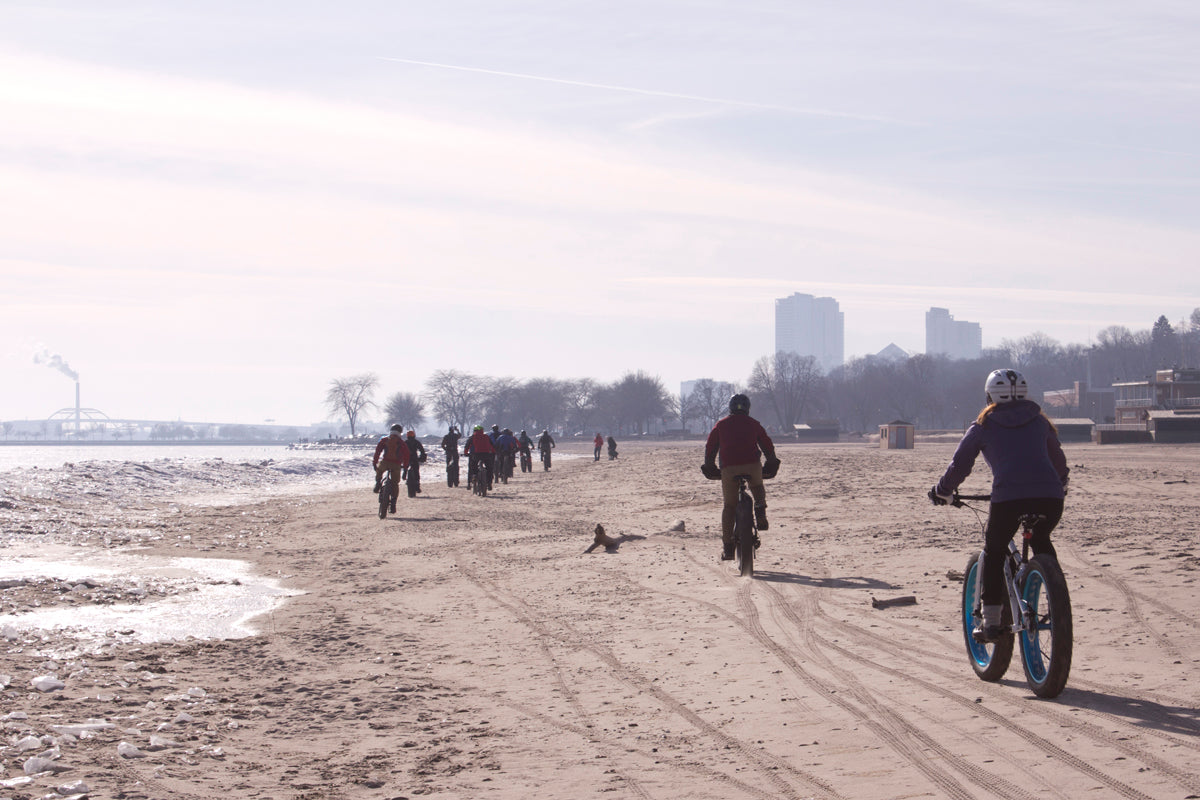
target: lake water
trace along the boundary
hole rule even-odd
[[[67,463],[100,462],[144,462],[168,458],[200,461],[218,459],[234,462],[290,459],[319,458],[370,452],[370,448],[338,449],[329,448],[293,449],[281,444],[243,445],[160,445],[130,444],[82,445],[8,444],[0,447],[0,472],[27,467],[55,468]]]

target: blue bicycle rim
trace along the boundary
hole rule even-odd
[[[1021,653],[1030,678],[1038,684],[1044,683],[1048,676],[1049,653],[1043,654],[1042,636],[1045,631],[1048,645],[1053,648],[1052,629],[1052,621],[1048,618],[1043,618],[1040,606],[1045,602],[1044,579],[1040,570],[1031,569],[1027,572],[1022,591],[1022,596],[1031,618],[1035,621],[1033,632],[1022,630],[1020,634]]]

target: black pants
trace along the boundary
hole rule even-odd
[[[1064,500],[1054,498],[1030,498],[991,504],[985,534],[984,561],[982,575],[982,605],[1002,605],[1006,601],[1007,591],[1004,585],[1004,562],[1008,545],[1019,527],[1019,517],[1025,514],[1040,514],[1045,518],[1034,525],[1030,545],[1034,554],[1045,554],[1057,557],[1049,536],[1060,520],[1063,512]]]

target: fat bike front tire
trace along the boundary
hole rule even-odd
[[[1056,698],[1066,686],[1071,664],[1073,645],[1073,623],[1067,582],[1055,558],[1046,554],[1038,554],[1030,559],[1021,587],[1021,596],[1030,616],[1030,629],[1020,631],[1018,636],[1022,663],[1028,685],[1037,696],[1043,698]]]
[[[977,587],[981,578],[981,553],[976,553],[968,560],[964,573],[962,600],[962,628],[969,661],[976,675],[985,682],[998,682],[1006,672],[1011,661],[1015,639],[1011,633],[1006,633],[997,641],[990,643],[978,643],[973,636],[973,630],[983,622],[977,615],[976,606]],[[1011,624],[1011,614],[1006,603],[1002,619],[1006,625]]]
[[[755,552],[755,535],[753,525],[753,510],[749,498],[739,502],[735,510],[735,524],[734,528],[735,548],[738,569],[741,577],[752,577]]]

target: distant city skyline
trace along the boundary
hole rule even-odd
[[[944,355],[954,359],[977,359],[982,353],[982,329],[979,323],[955,319],[947,308],[931,307],[925,314],[925,353],[931,355]]]
[[[825,374],[844,364],[845,352],[845,319],[837,300],[831,297],[815,297],[810,294],[795,292],[791,296],[775,299],[775,351],[814,357]]]

